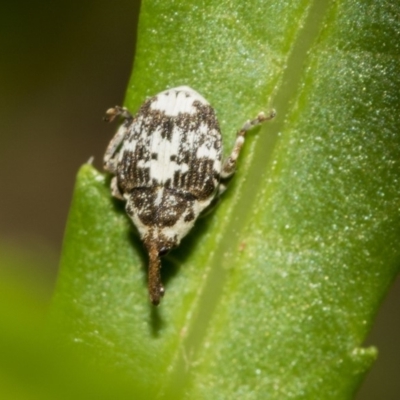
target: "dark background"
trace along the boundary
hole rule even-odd
[[[1,186],[0,205],[0,250],[26,253],[41,260],[32,272],[48,283],[50,294],[55,282],[59,255],[75,178],[78,168],[91,157],[95,157],[94,165],[100,169],[102,156],[115,127],[105,124],[102,120],[105,110],[111,106],[122,103],[133,61],[139,2],[134,0],[72,2],[63,0],[52,2],[34,2],[12,1],[3,3],[0,15],[0,179]],[[359,394],[357,400],[381,399],[388,400],[400,398],[400,279],[398,279],[381,308],[374,327],[365,344],[379,347],[380,355]]]

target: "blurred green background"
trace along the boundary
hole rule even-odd
[[[108,107],[122,103],[133,60],[139,1],[125,0],[113,3],[103,0],[71,3],[61,0],[54,2],[29,2],[18,1],[4,3],[0,16],[0,180],[1,184],[0,209],[0,277],[11,292],[18,287],[27,292],[26,302],[36,299],[45,310],[54,286],[63,233],[76,173],[80,165],[94,155],[94,165],[100,169],[104,150],[115,128],[102,122],[102,116]],[[365,344],[378,346],[379,356],[356,399],[397,399],[400,392],[400,279],[396,280],[377,317],[375,325]],[[8,304],[10,311],[19,304]],[[0,318],[0,330],[3,323]],[[9,282],[14,282],[14,289]]]

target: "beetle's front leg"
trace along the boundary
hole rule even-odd
[[[267,117],[263,112],[259,113],[255,119],[246,121],[246,122],[241,129],[237,134],[236,140],[232,151],[229,157],[225,161],[222,166],[221,177],[223,179],[229,178],[235,172],[237,160],[239,156],[241,150],[245,141],[245,135],[247,131],[260,124],[275,117],[276,113],[273,109]],[[224,190],[222,187],[222,191]]]
[[[118,177],[114,176],[111,181],[110,187],[111,189],[112,196],[120,200],[125,201],[126,201],[118,186],[117,178]]]
[[[106,171],[111,173],[115,175],[117,171],[117,150],[120,145],[128,132],[128,128],[132,122],[133,118],[127,109],[119,106],[108,109],[104,118],[105,122],[110,122],[114,120],[117,116],[121,115],[125,119],[123,123],[118,130],[110,142],[106,150],[103,160],[103,166]]]

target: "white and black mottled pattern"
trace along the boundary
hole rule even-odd
[[[127,110],[118,106],[107,111],[107,119],[111,120],[120,114],[126,119],[110,143],[104,157],[105,169],[115,175],[111,183],[113,196],[126,201],[126,210],[139,232],[149,254],[149,291],[152,304],[158,304],[164,292],[160,278],[160,257],[179,244],[182,238],[189,232],[198,216],[211,202],[218,192],[221,178],[227,178],[234,173],[237,158],[244,141],[244,133],[253,126],[267,119],[262,113],[255,120],[247,122],[239,132],[232,154],[222,166],[222,141],[218,122],[214,110],[202,96],[186,85],[167,90],[145,101],[134,118]]]

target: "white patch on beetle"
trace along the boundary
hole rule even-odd
[[[220,181],[231,177],[235,170],[237,159],[244,142],[245,133],[253,127],[276,116],[274,110],[266,117],[262,112],[253,120],[247,121],[238,133],[234,147],[229,157],[222,163],[222,140],[219,125],[214,110],[202,96],[188,86],[183,86],[167,90],[145,101],[134,118],[127,109],[117,106],[108,110],[105,119],[110,121],[120,114],[125,119],[108,146],[104,158],[104,169],[114,175],[111,184],[112,195],[126,202],[126,211],[138,230],[149,255],[149,271],[148,284],[150,300],[156,306],[165,292],[160,277],[161,264],[160,257],[179,244],[182,238],[190,231],[199,215],[225,190],[225,185]]]

